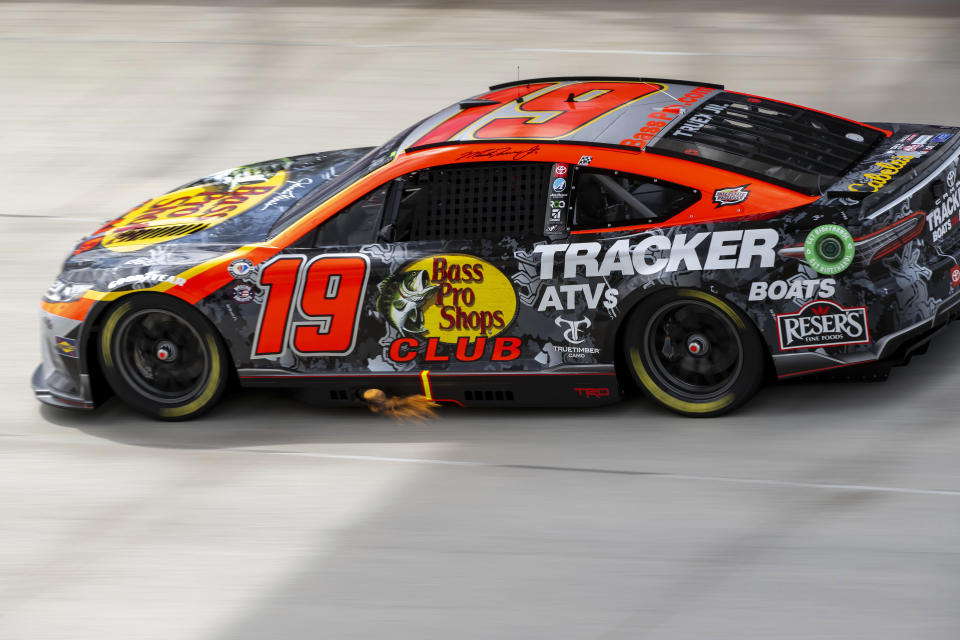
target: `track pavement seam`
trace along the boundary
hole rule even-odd
[[[933,489],[838,483],[825,483],[702,475],[647,471],[543,465],[492,463],[462,460],[447,460],[342,454],[331,454],[252,448],[238,448],[233,451],[274,454],[325,459],[436,465],[545,471],[571,472],[616,475],[657,477],[664,479],[774,486],[810,489],[856,491],[921,495],[934,495],[960,497],[960,490]]]

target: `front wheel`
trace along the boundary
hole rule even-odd
[[[221,340],[204,316],[188,305],[170,297],[153,294],[134,294],[108,311],[99,340],[100,359],[106,379],[117,395],[127,404],[146,415],[163,420],[186,420],[201,414],[216,404],[224,393],[229,375],[227,367],[229,360]]]
[[[750,321],[728,303],[710,294],[695,289],[679,289],[656,294],[642,304],[627,326],[623,343],[628,366],[635,380],[649,397],[668,409],[686,416],[706,417],[719,415],[740,406],[756,393],[762,384],[764,376],[765,354],[760,336]]]

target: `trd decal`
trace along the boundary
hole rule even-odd
[[[610,388],[584,388],[580,387],[574,389],[580,397],[600,399],[610,396]]]
[[[267,291],[255,335],[253,357],[275,357],[283,354],[289,343],[295,353],[308,356],[349,354],[355,346],[360,306],[364,297],[369,271],[369,259],[361,254],[330,254],[315,257],[304,266],[305,256],[279,256],[261,269],[259,285]],[[294,312],[303,320],[293,321]]]

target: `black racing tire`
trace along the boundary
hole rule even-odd
[[[622,341],[626,364],[634,380],[646,395],[662,406],[684,416],[697,417],[717,416],[737,408],[757,393],[765,378],[766,353],[760,335],[751,321],[732,305],[715,296],[696,289],[676,289],[657,293],[643,301],[628,321]]]
[[[146,293],[129,295],[108,309],[99,335],[98,354],[106,380],[120,399],[134,409],[153,418],[169,421],[187,420],[198,416],[215,406],[223,396],[230,378],[230,359],[221,337],[208,320],[194,308],[168,295]]]

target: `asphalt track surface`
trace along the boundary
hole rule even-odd
[[[801,382],[770,387],[738,414],[714,420],[677,419],[640,399],[598,411],[443,411],[441,419],[423,424],[392,423],[361,410],[328,411],[275,392],[244,393],[199,422],[166,425],[142,419],[115,401],[88,415],[39,407],[26,382],[38,359],[37,303],[72,243],[99,223],[158,192],[225,167],[319,149],[377,144],[408,123],[496,82],[522,77],[596,73],[701,79],[869,120],[960,123],[960,21],[954,3],[745,3],[725,9],[713,3],[496,3],[471,7],[438,2],[393,4],[364,1],[316,6],[306,2],[156,5],[7,3],[0,5],[0,273],[3,285],[0,365],[0,639],[509,638],[758,638],[945,638],[960,637],[960,392],[960,325],[949,328],[925,355],[881,384]]]

